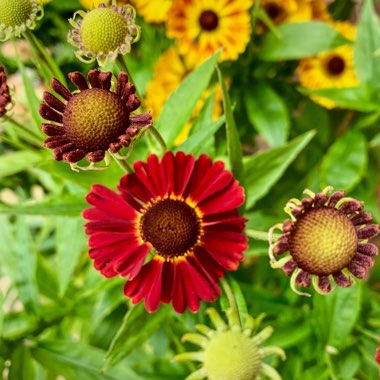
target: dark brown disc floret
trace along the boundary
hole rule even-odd
[[[64,100],[62,101],[49,92],[44,92],[44,102],[40,107],[40,115],[51,123],[41,125],[43,131],[49,138],[44,141],[44,146],[54,150],[54,160],[63,160],[73,165],[84,158],[93,163],[103,160],[106,152],[117,153],[123,146],[128,147],[132,139],[144,128],[152,124],[151,114],[131,115],[141,104],[135,93],[135,86],[129,82],[127,74],[121,72],[117,78],[116,91],[111,91],[111,83],[112,73],[92,69],[88,74],[87,79],[79,72],[70,73],[68,76],[79,91],[73,94],[60,82],[54,78],[51,82],[52,89]]]
[[[7,82],[7,78],[6,74],[2,65],[0,65],[0,117],[4,115],[7,111],[8,107],[11,103],[11,98],[9,88]]]

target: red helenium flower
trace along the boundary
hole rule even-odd
[[[131,298],[133,303],[137,303],[144,299],[147,311],[153,312],[158,309],[160,302],[167,303],[172,302],[174,309],[179,313],[183,313],[187,306],[193,313],[199,310],[200,300],[214,301],[221,292],[217,283],[226,270],[236,270],[247,246],[247,238],[242,232],[246,220],[238,215],[237,208],[243,204],[244,192],[221,161],[213,163],[207,155],[202,155],[197,159],[182,152],[175,154],[168,151],[160,161],[156,155],[151,154],[146,163],[139,161],[134,164],[135,173],[123,176],[118,187],[120,193],[116,193],[101,185],[94,185],[86,200],[95,207],[84,210],[83,215],[89,221],[86,225],[86,232],[89,236],[90,256],[94,261],[94,266],[106,277],[129,276],[124,288],[125,295]],[[146,262],[148,253],[152,258]]]
[[[375,358],[376,361],[379,365],[380,363],[380,347],[378,347],[376,351]]]

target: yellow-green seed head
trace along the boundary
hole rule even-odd
[[[357,234],[354,225],[346,215],[338,210],[333,208],[317,208],[306,213],[295,223],[289,239],[289,244],[290,252],[299,267],[310,274],[323,275],[327,275],[335,273],[346,267],[355,255],[357,250],[358,240]]]
[[[98,8],[86,13],[81,24],[80,33],[84,48],[88,51],[90,51],[96,54],[101,52],[106,53],[113,51],[123,44],[128,33],[128,24],[126,19],[120,14],[114,10],[109,8]]]
[[[32,0],[0,0],[0,24],[4,24],[7,27],[15,27],[24,24],[28,21],[33,9]]]
[[[204,367],[207,373],[209,380],[252,380],[256,379],[260,372],[261,366],[261,360],[259,350],[254,341],[239,331],[233,331],[229,330],[216,334],[211,338],[205,350]]]

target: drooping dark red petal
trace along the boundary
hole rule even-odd
[[[358,214],[351,218],[351,222],[355,225],[357,226],[366,224],[371,222],[373,218],[372,219],[372,215],[368,212],[362,212]]]
[[[143,114],[135,115],[131,115],[129,119],[130,121],[130,127],[137,127],[137,130],[147,126],[151,126],[153,124],[152,115],[149,113],[145,113]],[[128,131],[129,133],[129,128]]]
[[[50,137],[43,142],[44,146],[48,148],[53,149],[58,147],[69,143],[69,139],[64,135],[60,136],[54,136]]]
[[[345,192],[344,190],[340,190],[335,192],[331,195],[329,202],[328,203],[329,208],[330,207],[335,207],[335,206],[338,202],[341,199],[345,196]]]
[[[63,116],[53,109],[46,104],[41,104],[39,108],[39,112],[41,116],[42,117],[47,120],[56,122],[62,124],[63,120]]]
[[[314,206],[316,207],[320,207],[324,206],[329,197],[328,194],[324,193],[318,193],[315,195],[314,202]]]
[[[374,224],[373,224],[357,229],[357,235],[359,239],[363,239],[372,238],[376,236],[379,232],[379,226]]]
[[[318,283],[319,288],[323,291],[323,292],[328,293],[331,291],[331,286],[330,281],[328,277],[329,276],[319,276]]]
[[[85,77],[82,73],[78,72],[73,72],[68,74],[69,79],[70,79],[75,86],[81,91],[85,90],[89,88],[88,85],[87,81]]]
[[[374,257],[378,255],[378,249],[376,245],[369,243],[359,243],[357,249],[358,252],[365,254],[369,256],[373,256]]]
[[[93,162],[94,163],[99,162],[103,160],[105,155],[105,151],[101,150],[97,150],[99,151],[90,152],[92,153],[88,154],[87,159],[89,162]]]
[[[42,124],[41,127],[42,131],[48,136],[61,136],[65,134],[65,132],[62,126],[53,124]]]
[[[120,73],[117,80],[116,93],[118,96],[122,96],[122,95],[124,92],[124,88],[128,82],[128,76],[126,73],[122,72],[120,72]]]
[[[314,203],[314,199],[309,197],[307,198],[302,199],[302,206],[303,206],[305,210],[309,210],[313,205]]]
[[[194,249],[194,255],[197,259],[200,264],[211,277],[215,280],[217,280],[222,277],[225,271],[225,268],[218,263],[204,248],[200,246],[196,246]]]
[[[56,93],[58,94],[67,101],[72,97],[72,95],[70,91],[59,81],[55,78],[54,77],[51,81],[51,86]]]
[[[61,161],[63,158],[63,154],[75,149],[74,145],[71,143],[69,143],[58,147],[54,149],[53,154],[53,158],[58,161]]]
[[[47,105],[59,112],[62,113],[65,111],[66,106],[58,99],[55,96],[48,92],[44,92],[43,95],[43,99]]]
[[[283,272],[288,276],[291,276],[295,270],[298,266],[296,262],[293,260],[289,260],[291,261],[286,262],[282,268]]]
[[[296,277],[295,281],[298,286],[301,286],[307,288],[310,286],[311,280],[310,275],[308,272],[301,270],[301,271]]]
[[[88,79],[90,84],[92,88],[100,88],[99,78],[101,71],[97,69],[93,69],[88,72]]]
[[[64,161],[71,163],[76,163],[81,160],[85,157],[87,153],[84,151],[80,149],[75,149],[75,150],[65,153],[62,156]]]
[[[290,219],[286,219],[283,223],[282,228],[283,233],[287,233],[291,231],[293,227],[293,223]]]
[[[354,259],[359,262],[365,267],[369,270],[372,266],[373,267],[375,261],[375,257],[366,255],[361,253],[356,253]]]
[[[162,276],[161,298],[161,302],[164,303],[168,303],[171,301],[172,297],[173,288],[176,275],[176,266],[174,262],[172,261],[165,261],[163,265]]]
[[[348,270],[356,277],[360,279],[362,279],[366,277],[368,272],[368,270],[359,262],[355,260],[352,260],[348,266]]]
[[[354,212],[361,211],[363,206],[362,202],[360,202],[356,200],[351,200],[343,203],[338,209],[342,212],[346,214],[350,214]]]
[[[101,72],[98,79],[99,81],[100,87],[105,90],[110,90],[111,85],[112,73],[110,72]]]
[[[333,278],[337,285],[341,287],[348,287],[352,285],[352,280],[347,277],[340,271],[338,272],[333,274]]]

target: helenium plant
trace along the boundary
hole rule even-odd
[[[102,2],[0,0],[0,102],[0,366],[3,379],[47,380],[126,379],[295,380],[372,380],[379,377],[380,318],[379,297],[380,273],[378,259],[380,208],[379,49],[380,23],[372,0],[360,2],[275,0],[106,1]]]

